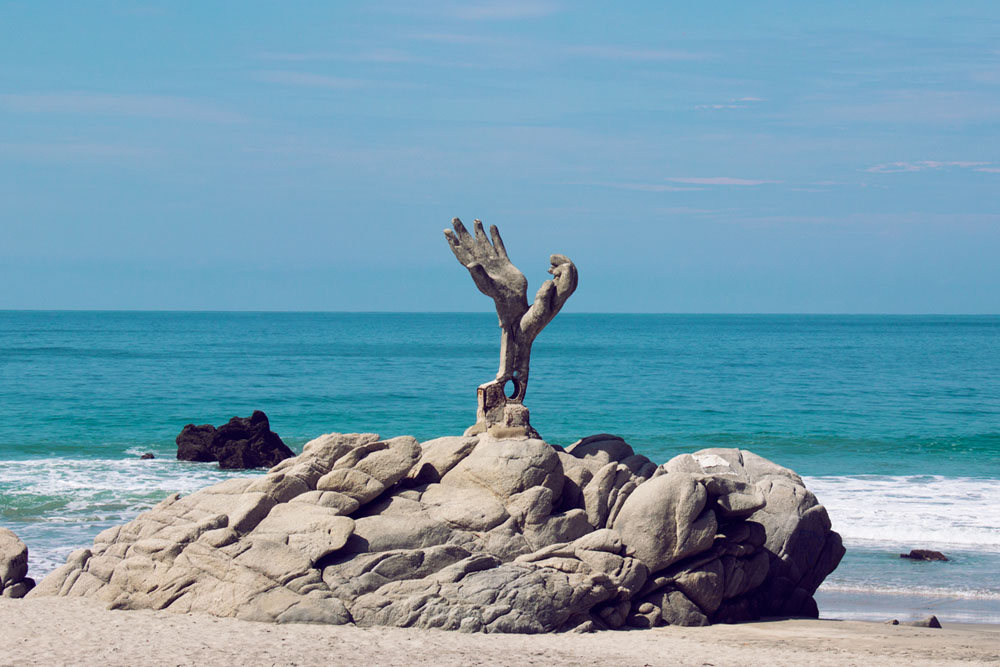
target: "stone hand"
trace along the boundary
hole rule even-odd
[[[445,229],[444,233],[455,256],[469,271],[478,289],[494,300],[501,325],[516,323],[528,308],[526,297],[527,281],[523,274],[511,262],[496,226],[490,225],[491,242],[484,232],[482,221],[474,220],[474,235],[470,234],[458,217],[452,220],[454,231]]]
[[[537,292],[534,302],[521,319],[520,326],[522,338],[531,341],[550,322],[561,309],[569,297],[576,289],[578,282],[578,273],[576,267],[568,257],[558,254],[554,254],[549,257],[551,266],[548,271],[554,279],[545,281]],[[523,372],[527,372],[526,367]]]

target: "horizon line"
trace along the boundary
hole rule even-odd
[[[197,313],[212,314],[230,313],[235,314],[283,314],[418,315],[475,315],[496,314],[493,310],[471,311],[404,311],[382,310],[296,310],[272,309],[266,310],[234,309],[139,309],[117,308],[0,308],[0,313],[162,313],[191,314]],[[1000,313],[936,312],[873,312],[867,311],[845,312],[791,311],[784,312],[770,311],[583,311],[560,313],[565,316],[589,315],[661,315],[696,316],[811,316],[834,317],[998,317]]]

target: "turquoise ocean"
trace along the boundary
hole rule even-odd
[[[615,433],[657,463],[705,447],[746,448],[799,472],[825,506],[848,548],[847,556],[817,593],[822,617],[881,620],[937,614],[942,620],[1000,622],[1000,316],[607,315],[563,313],[535,341],[527,399],[533,424],[547,441],[565,445],[592,433]],[[499,335],[494,314],[142,312],[0,312],[0,525],[13,529],[29,545],[31,574],[38,579],[108,526],[123,523],[175,491],[186,493],[242,472],[222,472],[215,465],[177,462],[174,438],[186,423],[219,423],[260,408],[268,414],[272,428],[295,450],[321,433],[366,431],[389,436],[409,434],[423,440],[462,432],[475,418],[475,388],[496,373]],[[946,563],[911,562],[898,555],[913,548],[939,549],[952,559]]]

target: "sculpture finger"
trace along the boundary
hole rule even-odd
[[[493,242],[494,247],[499,256],[505,259],[509,259],[505,246],[497,228],[496,225],[490,225],[490,232]]]
[[[572,262],[567,256],[560,254],[551,254],[550,257],[550,264],[554,267],[563,264],[572,264]]]
[[[561,304],[576,290],[578,283],[578,273],[576,268],[572,261],[567,257],[563,255],[552,255],[551,260],[552,266],[548,271],[555,277],[554,281],[558,295],[556,299],[560,302],[556,309],[561,308]]]
[[[473,240],[471,236],[460,219],[456,217],[452,221],[452,223],[460,245],[464,246],[470,250],[473,246]]]
[[[477,253],[482,255],[487,258],[496,255],[484,231],[482,220],[476,219],[474,221],[474,230]]]
[[[446,229],[445,228],[444,233],[449,244],[449,246],[453,253],[460,263],[466,265],[473,259],[467,248],[463,246],[458,238],[452,230]]]

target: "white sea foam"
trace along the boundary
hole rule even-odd
[[[168,459],[77,459],[52,458],[21,461],[0,461],[0,487],[3,491],[4,501],[0,507],[5,518],[14,521],[70,522],[87,521],[129,520],[171,493],[178,492],[184,495],[209,485],[237,475],[252,475],[254,471],[222,471],[214,464],[191,464]]]
[[[910,549],[936,546],[970,548],[1000,553],[1000,480],[968,477],[916,476],[861,476],[822,476],[805,478],[806,485],[827,508],[834,528],[848,542],[864,542]]]
[[[75,549],[89,545],[99,530],[126,522],[172,493],[187,494],[230,477],[256,475],[262,471],[223,471],[214,464],[183,463],[172,459],[77,459],[51,458],[22,461],[0,461],[0,524],[12,528],[29,545],[29,573],[37,579],[64,563],[69,553]]]
[[[835,589],[829,588],[824,584],[815,595],[821,618],[847,620],[863,620],[883,622],[894,617],[901,621],[921,619],[933,614],[943,623],[1000,623],[1000,600],[991,596],[943,594],[939,590],[888,591],[877,588],[851,589],[847,588]]]
[[[835,592],[869,594],[874,593],[888,595],[901,595],[920,596],[939,599],[943,597],[963,599],[992,600],[1000,601],[1000,592],[988,589],[971,588],[911,585],[904,587],[887,584],[879,584],[875,583],[864,585],[839,583],[835,581],[824,581],[819,590],[826,592]]]

